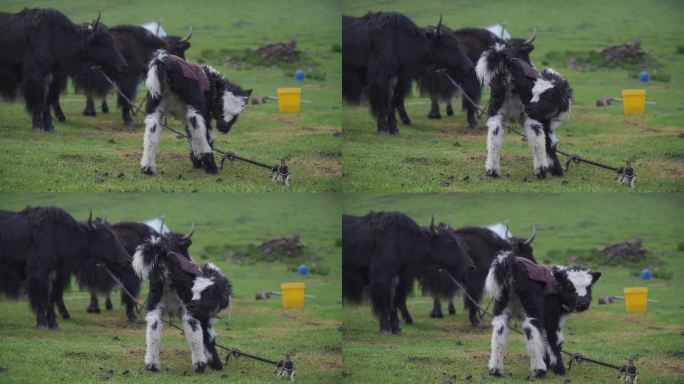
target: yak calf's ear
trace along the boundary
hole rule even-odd
[[[248,90],[243,91],[243,96],[248,97],[252,94],[253,90],[252,89],[248,89]]]
[[[597,282],[601,276],[601,272],[591,272],[592,278],[592,284]]]

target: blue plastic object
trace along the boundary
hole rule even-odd
[[[649,72],[647,71],[642,71],[640,74],[640,81],[643,82],[648,82],[649,80]]]
[[[648,269],[644,269],[643,271],[642,269],[641,275],[642,279],[647,280],[649,280],[651,277],[651,271]]]
[[[308,275],[309,271],[308,266],[304,264],[301,264],[298,269],[298,273],[301,275]]]
[[[304,71],[302,70],[297,70],[295,73],[295,80],[304,80]]]

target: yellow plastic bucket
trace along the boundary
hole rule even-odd
[[[300,112],[301,102],[301,88],[277,88],[278,105],[280,113],[296,112]]]
[[[646,90],[642,89],[622,89],[623,109],[624,115],[642,115],[645,113],[646,99]]]
[[[630,288],[624,288],[625,306],[626,312],[645,312],[647,307],[648,287],[632,287]]]
[[[304,299],[305,283],[281,283],[282,300],[282,304],[284,308],[300,308],[304,306]]]

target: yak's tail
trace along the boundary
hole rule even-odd
[[[136,274],[142,279],[146,279],[158,259],[163,253],[162,237],[152,235],[151,237],[137,247],[131,264]]]
[[[506,72],[509,55],[504,44],[500,43],[496,43],[493,47],[486,50],[482,53],[475,67],[476,73],[478,78],[483,85],[489,85],[492,79],[498,75]]]
[[[149,64],[145,85],[151,97],[155,99],[161,96],[163,92],[165,83],[167,63],[166,63],[165,59],[167,55],[166,51],[162,50],[155,51],[155,53]]]
[[[511,251],[503,251],[492,262],[485,283],[485,288],[495,300],[499,300],[502,296],[504,291],[509,288],[512,277],[512,270],[515,263],[515,257]]]

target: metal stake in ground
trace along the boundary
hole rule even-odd
[[[586,357],[579,353],[573,353],[565,351],[561,349],[561,353],[571,356],[568,365],[568,370],[571,369],[573,361],[579,362],[584,361],[619,370],[621,374],[622,381],[629,379],[632,384],[637,384],[638,376],[638,370],[634,364],[633,359],[629,359],[629,364],[622,367],[608,363]],[[439,268],[439,272],[445,273],[448,278],[463,292],[465,298],[469,300],[485,314],[491,319],[493,318],[492,314],[483,309],[481,305],[468,294],[462,284],[461,284],[447,271]],[[510,329],[521,335],[525,334],[520,330],[513,326],[509,326]]]
[[[265,168],[271,170],[271,180],[274,182],[281,182],[287,187],[289,187],[290,174],[289,169],[285,162],[285,159],[281,159],[279,164],[272,166],[267,165],[263,163],[243,157],[237,155],[231,151],[224,151],[212,146],[212,150],[222,155],[222,158],[220,167],[223,167],[225,159],[233,160],[237,160]],[[105,79],[117,92],[132,109],[134,111],[134,115],[138,112],[142,112],[142,110],[123,94],[123,93],[113,80],[98,66],[93,66],[92,69],[98,70]],[[186,139],[190,138],[188,135],[172,128],[168,125],[164,123],[160,123],[161,126],[169,130]]]
[[[631,188],[635,188],[636,176],[635,171],[631,164],[631,161],[626,161],[626,165],[623,167],[614,167],[584,158],[578,154],[573,154],[562,151],[556,148],[556,152],[568,158],[566,163],[565,172],[568,172],[570,163],[578,164],[581,162],[605,169],[613,171],[617,173],[617,179],[618,183],[623,183],[629,185]],[[524,134],[509,126],[508,130],[524,138],[527,138]]]

